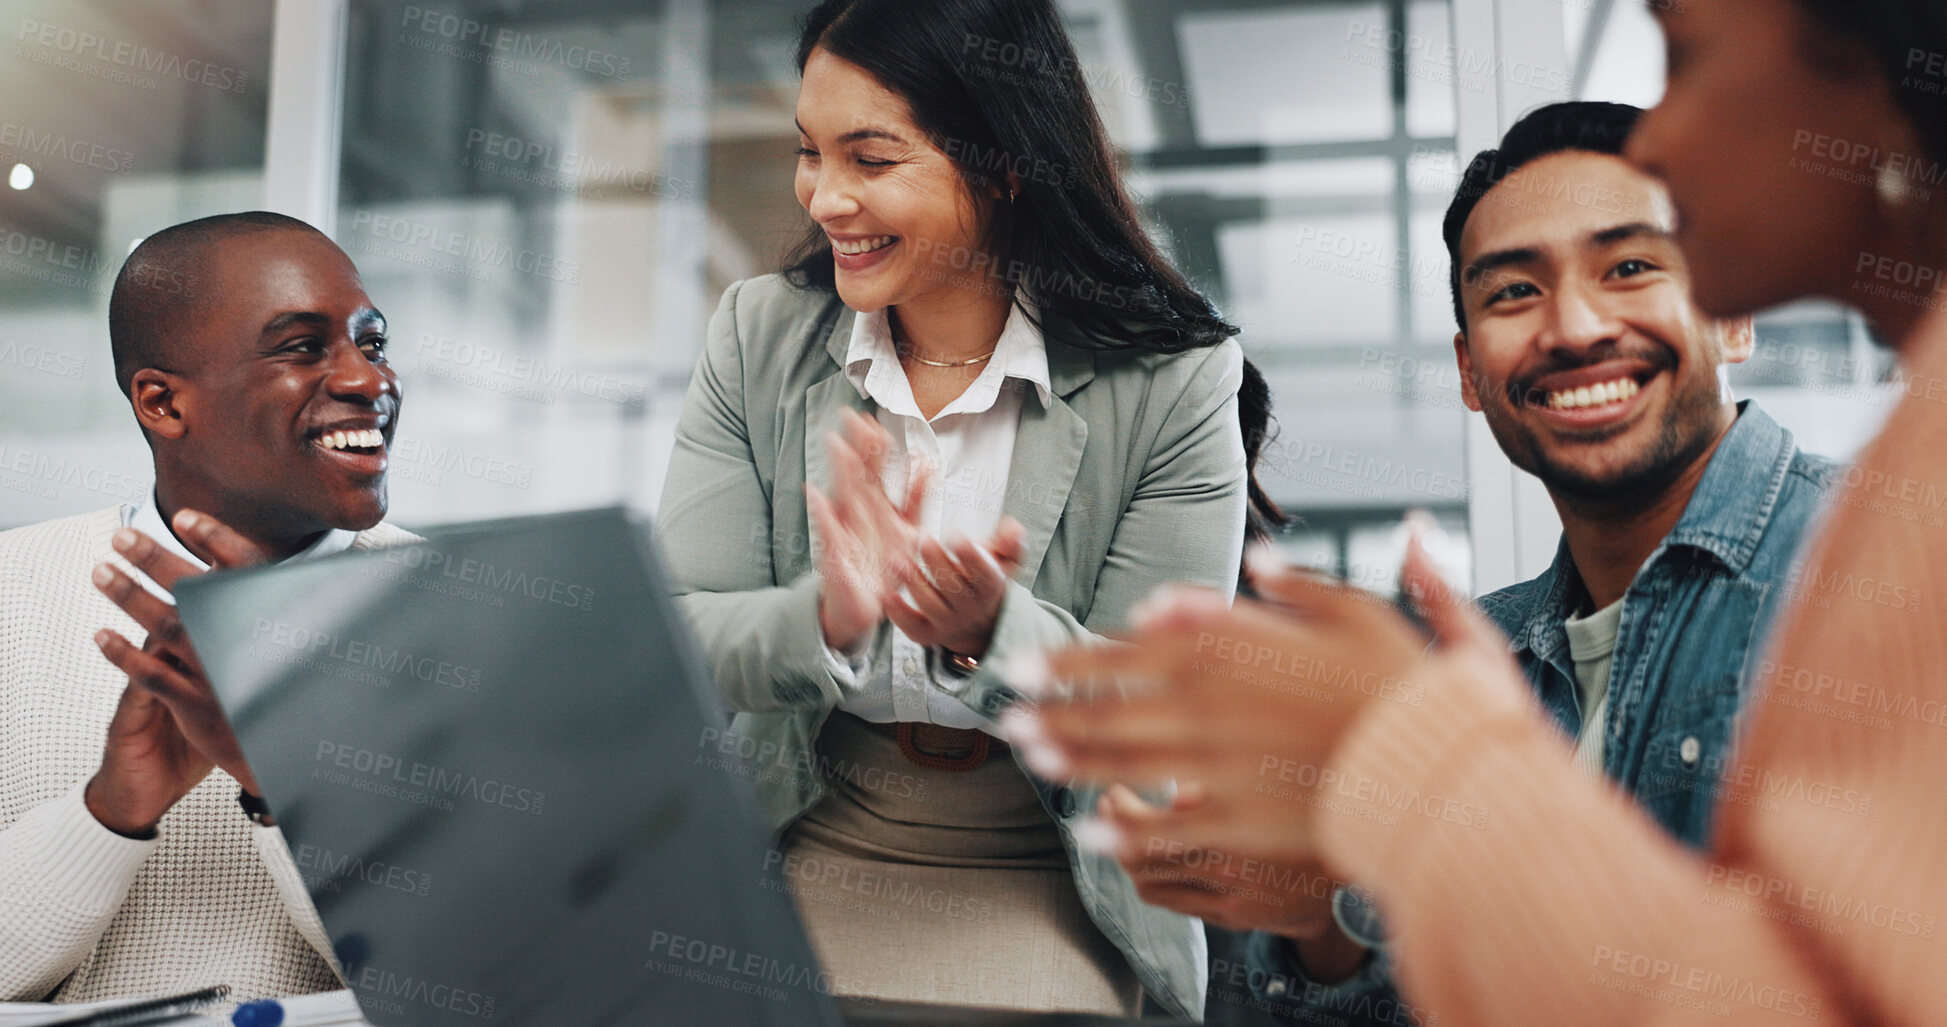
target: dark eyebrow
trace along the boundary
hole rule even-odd
[[[906,139],[884,128],[859,128],[839,136],[839,143],[849,143],[872,139],[878,139],[900,144],[906,144]],[[794,121],[800,133],[808,137],[810,133],[804,129],[801,123]]]
[[[1590,240],[1596,247],[1607,247],[1623,241],[1645,237],[1661,240],[1670,238],[1670,233],[1661,227],[1645,222],[1634,222],[1604,229],[1591,234]]]
[[[1473,284],[1487,273],[1511,266],[1535,262],[1542,259],[1538,248],[1518,247],[1481,255],[1463,269],[1463,284]],[[1599,248],[1638,238],[1668,239],[1672,236],[1667,230],[1647,222],[1633,222],[1603,229],[1592,233],[1589,237],[1590,244]]]
[[[906,140],[902,137],[887,130],[875,128],[865,128],[852,131],[840,136],[840,141],[846,143],[861,141],[869,139],[878,139],[900,144],[904,144]]]
[[[1462,278],[1463,285],[1471,286],[1479,281],[1486,274],[1509,266],[1536,262],[1542,259],[1540,251],[1534,248],[1523,247],[1492,252],[1478,257],[1463,269]]]
[[[260,336],[266,338],[280,333],[294,325],[301,324],[312,327],[328,327],[332,321],[323,314],[315,312],[287,312],[278,315],[269,320],[260,331]]]
[[[295,325],[302,325],[313,328],[329,328],[334,320],[322,313],[306,311],[294,311],[280,314],[267,321],[260,333],[260,338],[270,338]],[[352,317],[350,326],[355,334],[369,328],[375,328],[381,333],[386,332],[386,320],[381,313],[371,308],[365,308]]]

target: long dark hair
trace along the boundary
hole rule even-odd
[[[1867,47],[1934,161],[1947,163],[1947,66],[1947,7],[1938,0],[1798,0],[1799,4],[1824,26]]]
[[[1216,345],[1238,333],[1164,256],[1141,227],[1136,207],[1122,184],[1109,138],[1091,99],[1080,63],[1051,0],[824,0],[807,18],[795,56],[801,73],[817,48],[858,66],[907,102],[919,127],[954,162],[970,189],[1008,192],[1010,171],[1020,183],[1016,198],[998,203],[987,243],[997,262],[990,276],[997,286],[1032,302],[1042,320],[1056,318],[1077,329],[1069,338],[1098,348],[1177,352]],[[800,287],[834,288],[831,245],[815,226],[787,257],[786,279]]]
[[[1269,541],[1275,533],[1289,525],[1293,519],[1272,499],[1259,480],[1257,470],[1264,446],[1276,436],[1276,427],[1271,410],[1271,395],[1268,383],[1257,367],[1246,361],[1239,396],[1240,425],[1246,459],[1248,504],[1246,514],[1246,546]]]

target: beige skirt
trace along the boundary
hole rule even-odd
[[[819,734],[818,753],[827,795],[793,827],[784,845],[782,870],[823,966],[841,995],[1022,1010],[1136,1015],[1142,1000],[1142,988],[1123,956],[1094,925],[1080,901],[1057,829],[1002,741],[913,724],[902,746],[900,725],[871,723],[834,711]],[[953,748],[973,742],[987,747],[985,760],[965,769],[950,769]]]

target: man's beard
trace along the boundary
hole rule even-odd
[[[1504,418],[1506,429],[1495,433],[1513,464],[1536,476],[1553,493],[1567,500],[1629,508],[1653,503],[1716,439],[1722,402],[1715,376],[1696,379],[1684,391],[1674,394],[1653,442],[1628,464],[1593,474],[1576,462],[1555,460],[1538,440],[1534,429],[1510,415]]]

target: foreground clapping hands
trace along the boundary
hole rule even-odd
[[[128,676],[128,683],[110,723],[100,768],[84,793],[88,808],[105,827],[135,838],[150,835],[161,817],[205,778],[213,766],[222,768],[253,794],[261,793],[174,607],[146,591],[135,579],[110,562],[94,570],[94,586],[148,632],[140,648],[113,630],[101,629],[93,638],[105,657]],[[215,570],[263,563],[260,550],[212,516],[182,509],[172,520],[174,534]],[[116,552],[167,592],[202,571],[136,530],[123,527],[112,540]]]
[[[1342,882],[1331,877],[1317,861],[1289,863],[1252,858],[1187,844],[1173,835],[1176,817],[1208,801],[1200,784],[1184,783],[1168,807],[1153,806],[1124,785],[1110,786],[1097,805],[1097,818],[1113,832],[1119,860],[1144,902],[1178,912],[1229,931],[1266,931],[1304,944],[1301,960],[1309,978],[1322,983],[1340,982],[1357,971],[1368,949],[1337,930],[1332,911],[1333,895]]]
[[[1433,635],[1433,640],[1387,602],[1342,582],[1254,554],[1251,574],[1263,601],[1239,600],[1233,607],[1218,593],[1185,589],[1159,591],[1137,614],[1130,645],[1074,647],[1049,656],[1046,682],[1022,681],[1023,690],[1051,693],[1057,681],[1064,699],[1009,712],[1008,731],[1032,766],[1050,778],[1148,785],[1172,781],[1193,783],[1198,801],[1132,816],[1125,807],[1104,803],[1099,839],[1127,865],[1138,864],[1150,838],[1298,866],[1321,859],[1314,830],[1320,815],[1340,808],[1331,761],[1343,738],[1377,703],[1421,704],[1428,692],[1467,677],[1495,701],[1520,706],[1532,702],[1500,632],[1440,579],[1417,531],[1409,544],[1402,582]]]

